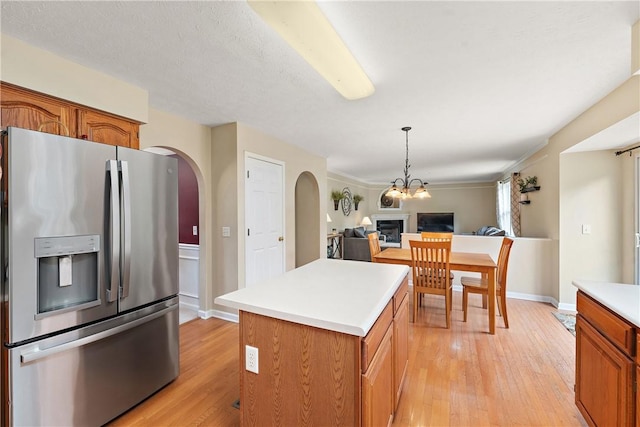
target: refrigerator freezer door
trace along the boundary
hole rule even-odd
[[[120,311],[125,311],[178,294],[178,180],[177,159],[147,152],[118,147],[118,159],[121,165],[122,177],[122,232],[123,236],[121,268],[121,288]]]
[[[9,408],[10,425],[23,426],[49,425],[54,426],[101,426],[126,411],[177,377],[179,372],[178,323],[178,303],[176,298],[153,306],[67,333],[7,350],[10,370],[9,381]]]
[[[3,221],[7,222],[2,231],[5,242],[2,255],[8,267],[3,285],[8,304],[8,336],[4,336],[5,343],[14,343],[95,321],[117,313],[116,303],[107,304],[105,296],[104,251],[106,243],[104,237],[106,187],[105,183],[106,161],[116,157],[115,147],[55,135],[9,127],[5,154],[8,168],[3,179],[8,180],[8,205],[3,207]],[[38,304],[39,268],[51,283],[46,284],[51,295],[60,295],[61,306],[57,309],[55,299],[43,314]],[[59,253],[41,254],[36,239],[48,238],[52,245],[50,249]],[[80,298],[83,302],[65,306],[62,293],[72,298]],[[70,287],[57,282],[71,273],[72,279]],[[60,259],[66,256],[71,258],[62,262],[64,271],[60,271]],[[92,301],[85,301],[84,295],[96,295]],[[93,286],[93,290],[79,289],[84,286]]]

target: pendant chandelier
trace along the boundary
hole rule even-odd
[[[391,182],[392,186],[386,194],[386,196],[396,198],[407,199],[415,197],[423,199],[432,197],[425,187],[428,183],[418,178],[410,179],[409,169],[410,165],[408,161],[408,132],[412,127],[403,127],[402,130],[406,135],[406,155],[404,173],[404,178],[397,178]],[[412,194],[411,186],[416,182],[418,186]]]

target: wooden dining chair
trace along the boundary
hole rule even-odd
[[[509,328],[507,311],[506,298],[507,274],[510,251],[514,240],[504,237],[499,254],[497,265],[496,288],[496,296],[498,304],[498,312],[502,315],[506,329]],[[488,286],[487,277],[479,278],[462,276],[461,281],[463,289],[463,301],[464,321],[467,322],[467,317],[468,293],[482,294],[484,299],[488,294]]]
[[[453,233],[449,232],[421,232],[421,235],[422,241],[451,241],[453,236]]]
[[[447,241],[451,242],[453,237],[453,233],[449,232],[421,232],[422,241]],[[453,283],[454,277],[454,273],[450,271],[450,279]]]
[[[380,242],[377,231],[376,233],[372,233],[368,234],[369,247],[371,255],[371,262],[376,262],[376,259],[373,257],[381,252]]]
[[[450,329],[452,301],[452,282],[450,278],[450,263],[451,241],[419,241],[411,240],[409,242],[411,250],[413,282],[413,322],[417,317],[417,309],[420,302],[420,298],[421,294],[443,295],[445,299],[446,327]]]

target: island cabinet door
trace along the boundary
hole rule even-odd
[[[635,424],[634,413],[633,375],[634,365],[633,361],[612,344],[585,320],[582,316],[578,315],[576,325],[576,404],[589,425],[594,426],[630,426]]]
[[[390,426],[393,420],[393,413],[395,393],[393,391],[393,376],[392,349],[393,327],[390,325],[371,362],[368,367],[367,371],[362,375],[362,427],[369,427]]]

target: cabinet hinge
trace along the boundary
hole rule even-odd
[[[250,236],[250,229],[247,229],[247,236]]]

